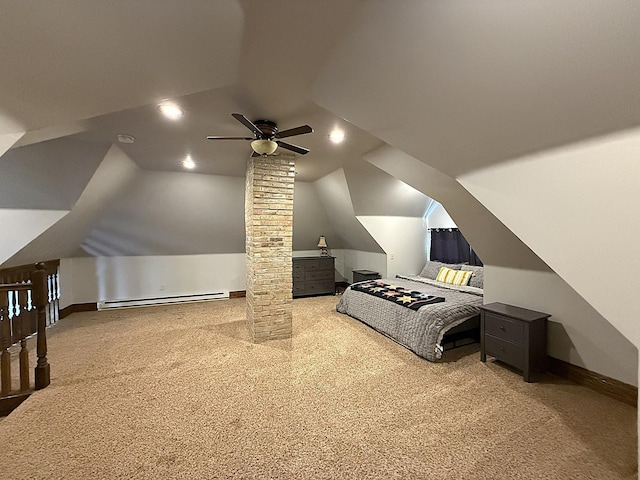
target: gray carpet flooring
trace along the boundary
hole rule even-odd
[[[99,312],[75,313],[48,331],[52,384],[37,392],[0,423],[0,479],[290,479],[395,479],[637,479],[637,409],[548,374],[532,385],[524,382],[519,374],[495,362],[480,363],[477,344],[448,352],[441,363],[429,363],[350,317],[335,313],[336,296],[294,300],[294,334],[290,340],[251,344],[244,320],[245,299]]]

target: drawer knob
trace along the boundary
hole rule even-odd
[[[501,325],[499,328],[499,330],[504,331],[502,332],[506,331],[505,327]]]

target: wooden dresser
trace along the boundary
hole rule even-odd
[[[546,324],[549,314],[534,311],[500,303],[492,303],[481,307],[481,361],[485,363],[487,354],[522,371],[525,382],[530,382],[532,370],[544,371],[547,365],[546,342]]]
[[[316,295],[335,294],[335,257],[317,257],[293,257],[293,297],[311,296]]]

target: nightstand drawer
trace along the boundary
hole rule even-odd
[[[532,370],[545,370],[547,362],[546,349],[546,327],[548,314],[497,302],[481,306],[481,336],[480,361],[486,362],[487,355],[493,356],[505,363],[522,370],[524,380],[530,383]]]
[[[485,350],[486,354],[490,355],[518,369],[523,369],[524,365],[524,350],[522,344],[517,344],[489,335],[485,335],[484,342]]]
[[[524,326],[522,322],[511,320],[504,317],[497,316],[487,312],[485,315],[485,333],[501,339],[503,339],[520,344],[522,344],[524,340]]]

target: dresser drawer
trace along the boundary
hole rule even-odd
[[[523,323],[492,314],[487,312],[484,317],[485,325],[485,333],[501,339],[503,339],[520,344],[522,344],[524,340],[524,327]]]
[[[484,338],[484,346],[486,354],[490,355],[518,369],[523,369],[524,365],[524,349],[522,344],[517,344],[486,334]]]
[[[306,292],[306,284],[303,282],[294,282],[292,290],[292,294],[294,297],[297,296],[304,295]]]
[[[304,260],[304,267],[307,272],[312,271],[316,271],[320,270],[325,271],[334,269],[334,265],[333,258],[327,259],[318,258],[314,260]]]
[[[333,270],[313,270],[311,271],[307,271],[305,275],[305,281],[326,280],[333,280],[335,275]]]
[[[321,280],[317,281],[305,281],[305,293],[309,294],[334,293],[335,289],[335,282],[331,280]]]

